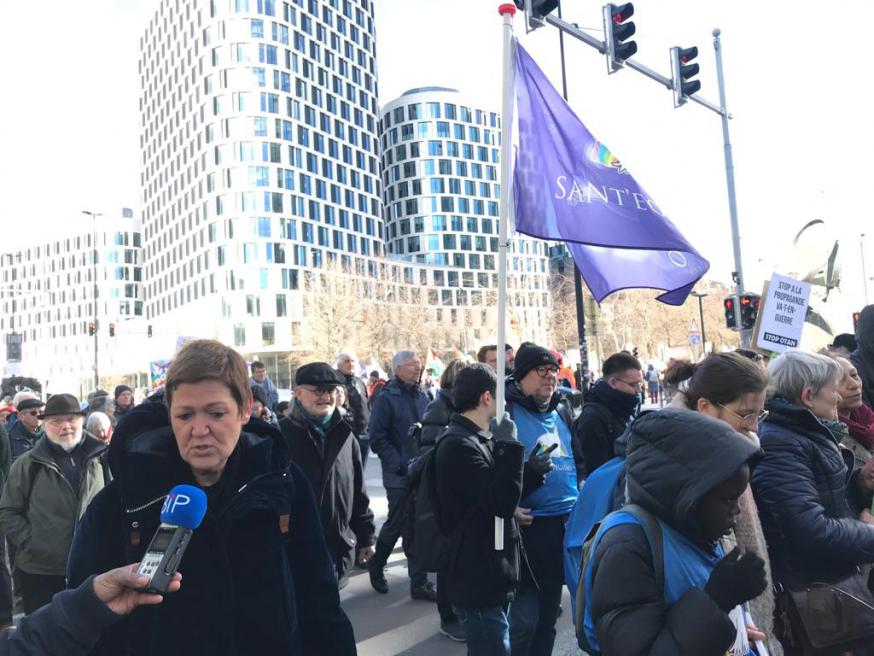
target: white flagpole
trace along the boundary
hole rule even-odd
[[[499,228],[498,274],[498,302],[497,317],[498,321],[497,342],[497,383],[496,397],[498,422],[502,419],[505,413],[505,394],[506,360],[505,356],[506,332],[507,258],[511,193],[513,108],[515,95],[514,85],[515,55],[512,24],[516,9],[514,3],[505,3],[498,8],[503,20],[503,97],[501,118],[502,124],[501,163],[501,186]],[[499,551],[504,549],[504,518],[495,517],[495,549]]]

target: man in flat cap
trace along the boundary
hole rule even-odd
[[[320,511],[326,544],[334,561],[340,588],[346,585],[348,572],[355,562],[366,562],[373,554],[375,525],[365,485],[360,448],[352,427],[337,408],[335,391],[346,384],[344,377],[327,363],[317,362],[301,366],[295,374],[294,404],[288,416],[280,421],[279,426],[286,439],[292,459],[304,473],[311,483]]]

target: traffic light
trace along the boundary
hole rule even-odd
[[[743,329],[750,329],[754,327],[761,302],[761,295],[748,293],[740,296],[741,308],[741,324]]]
[[[543,26],[544,22],[543,18],[557,8],[559,4],[559,0],[513,0],[516,7],[525,12],[529,30],[533,30]]]
[[[153,329],[151,324],[147,325],[147,336],[148,338],[152,338],[153,336]]]
[[[701,81],[691,79],[699,73],[700,68],[697,63],[691,63],[698,55],[698,47],[685,48],[673,47],[670,51],[672,71],[672,78],[674,101],[674,106],[678,107],[686,103],[689,96],[700,90],[701,86]]]
[[[735,329],[737,325],[736,317],[735,300],[735,296],[729,296],[724,299],[725,320],[727,329]]]
[[[88,335],[90,336],[94,336],[96,331],[95,323],[93,322],[89,322],[88,325]]]
[[[632,57],[637,51],[637,45],[635,41],[627,41],[636,32],[635,24],[629,20],[633,16],[634,10],[633,4],[629,2],[621,5],[608,4],[603,7],[603,19],[606,42],[605,54],[607,59],[608,73],[612,73],[623,67],[624,61]]]
[[[638,347],[633,347],[632,354],[635,358],[639,357],[639,352]]]
[[[114,338],[115,334],[115,324],[110,322],[109,327],[109,336]]]
[[[853,320],[853,324],[854,334],[858,329],[858,325],[860,317],[860,312],[854,312],[852,315]]]

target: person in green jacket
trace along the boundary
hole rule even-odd
[[[106,449],[106,444],[84,432],[84,415],[75,396],[58,393],[50,398],[40,416],[45,433],[28,452],[18,458],[12,466],[0,500],[0,528],[16,549],[16,568],[19,572],[25,613],[29,613],[49,602],[53,595],[66,587],[66,562],[76,524],[91,500],[109,480],[102,457]]]

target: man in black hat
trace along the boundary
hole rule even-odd
[[[340,588],[348,582],[347,573],[355,562],[365,563],[373,554],[375,526],[365,485],[360,447],[351,426],[336,407],[336,389],[346,384],[344,377],[326,363],[318,362],[301,366],[296,373],[294,392],[294,405],[288,417],[282,419],[279,425],[288,445],[292,461],[300,468],[311,483],[319,507],[327,547],[334,561]]]
[[[565,523],[578,494],[577,470],[572,448],[572,414],[557,391],[560,366],[554,355],[547,349],[526,341],[516,351],[513,375],[506,381],[506,397],[510,414],[517,427],[519,440],[524,446],[527,460],[524,471],[522,496],[517,514],[529,568],[523,568],[520,588],[510,608],[510,639],[512,654],[551,654],[555,638],[555,622],[558,614],[564,577],[562,559]]]
[[[0,526],[10,542],[16,546],[16,567],[20,575],[25,613],[29,613],[50,601],[53,595],[66,587],[66,563],[76,523],[92,499],[108,481],[107,470],[101,458],[106,449],[106,443],[84,433],[84,413],[74,395],[58,394],[51,397],[39,417],[43,422],[44,433],[30,450],[14,463],[0,499]]]

